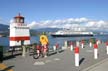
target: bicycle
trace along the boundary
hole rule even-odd
[[[34,59],[38,59],[41,55],[42,59],[45,55],[44,52],[44,47],[38,44],[39,45],[36,45],[35,49],[34,47],[33,57]],[[47,57],[48,55],[48,47],[47,49],[46,53],[47,51]]]

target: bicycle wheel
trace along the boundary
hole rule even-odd
[[[38,59],[40,55],[41,54],[38,55],[37,51],[34,51],[33,56],[34,59]]]

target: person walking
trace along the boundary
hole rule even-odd
[[[47,35],[43,32],[42,36],[41,34],[40,37],[40,42],[43,48],[43,51],[44,57],[47,57],[48,46],[49,42]]]

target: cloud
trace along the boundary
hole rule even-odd
[[[86,27],[97,29],[101,29],[99,30],[104,29],[108,29],[108,22],[101,20],[99,21],[89,21],[86,25]]]
[[[43,26],[39,23],[35,21],[31,22],[31,24],[26,25],[32,29],[41,28],[43,28]]]
[[[75,28],[81,28],[86,30],[86,29],[90,28],[96,30],[101,28],[102,29],[108,28],[107,25],[108,27],[108,22],[101,20],[97,21],[93,20],[83,17],[81,18],[70,18],[66,19],[52,20],[41,21],[39,22],[34,21],[30,24],[28,25],[31,29],[44,28],[72,28],[70,29]]]
[[[11,18],[10,23],[14,23],[14,19],[12,19]]]

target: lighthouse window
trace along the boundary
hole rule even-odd
[[[24,23],[23,19],[21,19],[20,22],[23,23]]]
[[[16,23],[19,23],[19,19],[16,19]]]

